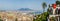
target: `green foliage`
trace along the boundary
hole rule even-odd
[[[42,6],[43,8],[47,7],[46,3],[44,2],[43,1]]]
[[[37,15],[35,20],[34,18],[34,21],[47,21],[48,13],[49,12],[45,12],[40,15]]]
[[[57,6],[59,3],[60,5],[60,1],[56,1]]]

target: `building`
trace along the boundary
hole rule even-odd
[[[2,11],[1,13],[0,11],[0,16],[3,21],[17,21],[15,20],[20,21],[33,21],[33,14],[30,14],[30,12],[26,13],[28,12],[24,12],[16,11]]]
[[[50,10],[51,14],[49,14],[49,16],[48,21],[60,21],[60,0],[58,4],[57,2],[57,0],[55,4],[52,4],[52,6],[50,6],[52,10],[52,13]]]

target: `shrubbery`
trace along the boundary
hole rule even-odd
[[[41,14],[36,16],[36,20],[35,18],[34,21],[47,21],[47,18],[49,14],[47,13],[49,12],[45,12]]]

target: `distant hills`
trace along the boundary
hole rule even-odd
[[[26,8],[22,8],[17,10],[24,11],[34,11],[32,9]]]
[[[35,14],[40,14],[42,12],[38,10],[37,11],[32,9],[26,8],[17,9],[20,11],[34,11]]]

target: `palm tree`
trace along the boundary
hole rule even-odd
[[[43,11],[44,13],[45,9],[47,6],[45,2],[42,3]]]

